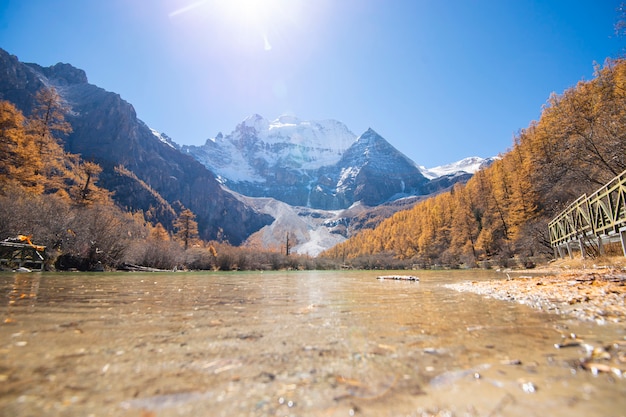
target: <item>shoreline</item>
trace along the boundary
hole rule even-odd
[[[446,285],[447,288],[462,292],[470,292],[492,298],[520,303],[542,310],[559,314],[565,314],[584,321],[594,321],[599,324],[626,322],[626,270],[623,265],[626,264],[626,257],[598,260],[562,260],[530,270],[516,271],[507,271],[507,279],[484,281],[471,281]]]

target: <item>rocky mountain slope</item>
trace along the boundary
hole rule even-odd
[[[27,115],[34,105],[34,95],[42,87],[54,87],[72,110],[65,118],[72,124],[73,132],[64,139],[66,150],[98,163],[103,167],[100,185],[115,192],[114,197],[120,205],[132,210],[142,210],[153,215],[155,219],[168,228],[181,204],[190,209],[196,214],[201,236],[206,239],[215,239],[220,235],[234,244],[239,244],[252,233],[273,220],[269,215],[260,213],[223,190],[220,184],[209,170],[190,156],[182,153],[161,137],[157,137],[150,128],[138,118],[132,105],[122,99],[119,95],[89,84],[85,72],[65,63],[45,68],[38,65],[22,63],[15,57],[0,49],[0,98],[13,102]],[[120,165],[126,170],[115,170]]]

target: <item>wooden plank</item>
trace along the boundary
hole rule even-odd
[[[410,275],[381,275],[383,276],[378,276],[377,279],[382,280],[396,280],[415,281],[419,281],[419,277],[414,276]]]

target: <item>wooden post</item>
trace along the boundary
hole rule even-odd
[[[585,249],[584,242],[582,237],[580,237],[579,239],[579,243],[581,255],[582,260],[583,259],[585,259]]]
[[[598,250],[599,255],[604,255],[604,253],[605,253],[603,244],[602,237],[598,236],[597,238]]]
[[[621,230],[620,233],[621,242],[624,256],[626,256],[626,230]]]

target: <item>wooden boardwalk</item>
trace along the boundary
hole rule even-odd
[[[626,170],[588,197],[585,193],[552,220],[548,225],[551,245],[555,250],[556,257],[564,257],[566,254],[573,258],[573,250],[579,250],[583,258],[589,255],[599,255],[604,253],[603,245],[609,242],[621,242],[623,252],[626,257]]]

